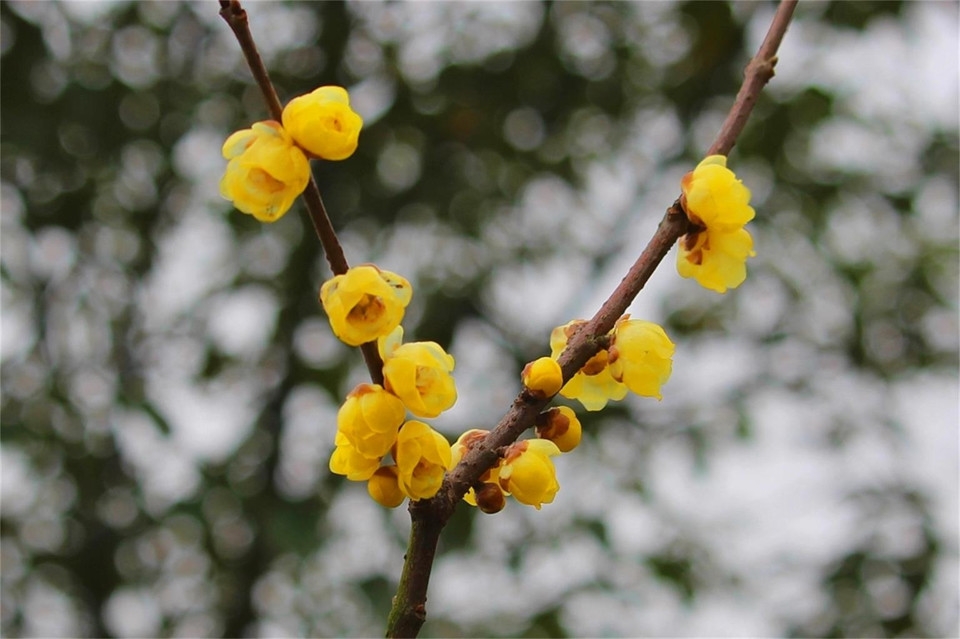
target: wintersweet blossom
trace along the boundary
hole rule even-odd
[[[472,506],[477,506],[484,512],[490,514],[498,512],[506,505],[499,483],[499,464],[486,470],[477,481],[478,491],[471,487],[462,499]],[[451,467],[457,466],[464,454],[478,444],[488,435],[490,431],[479,429],[470,429],[462,434],[451,448]]]
[[[638,395],[662,399],[661,387],[669,378],[672,368],[672,359],[675,347],[662,328],[653,322],[630,319],[630,315],[624,315],[615,325],[609,349],[609,357],[610,371],[613,378],[627,386],[630,390]]]
[[[413,342],[402,344],[403,328],[398,326],[390,334],[379,339],[378,348],[384,363],[383,372],[386,388],[400,398],[409,411],[418,417],[433,418],[450,408],[457,400],[456,386],[451,373],[455,364],[454,358],[435,342]]]
[[[556,478],[556,471],[551,457],[560,454],[560,450],[553,442],[543,439],[532,439],[515,442],[508,447],[499,470],[499,482],[502,489],[523,504],[534,506],[538,511],[543,503],[551,503],[559,489],[559,484]]]
[[[396,465],[380,466],[367,481],[368,492],[373,499],[382,505],[388,508],[393,508],[399,506],[406,497],[399,487],[399,479],[398,470]]]
[[[582,437],[582,427],[580,422],[573,410],[565,406],[559,406],[548,409],[537,416],[535,431],[539,438],[549,440],[556,444],[560,451],[564,453],[569,452],[578,446]]]
[[[421,421],[410,420],[402,426],[394,449],[394,457],[398,470],[398,483],[402,492],[413,501],[433,497],[440,488],[445,472],[451,468],[451,446],[443,436]]]
[[[328,160],[342,160],[352,156],[358,145],[358,138],[363,122],[360,116],[350,108],[348,91],[338,86],[323,86],[308,94],[296,97],[287,104],[282,113],[283,126],[300,146],[318,158]]]
[[[691,222],[699,228],[680,239],[677,265],[679,274],[686,278],[693,278],[704,287],[720,293],[740,285],[746,278],[746,258],[754,256],[752,236],[742,227],[754,217],[755,211],[749,204],[750,192],[726,165],[726,156],[714,155],[706,158],[682,178],[681,185],[682,191],[681,204]]]
[[[543,397],[550,397],[556,394],[563,384],[562,373],[558,362],[550,357],[542,357],[525,365],[522,374],[522,383],[531,391]]]
[[[412,290],[408,281],[399,275],[368,264],[350,268],[347,273],[333,277],[321,286],[320,300],[328,316],[333,332],[339,339],[352,346],[358,346],[388,334],[399,325],[412,295]]]
[[[380,466],[380,457],[369,457],[361,454],[342,431],[337,431],[335,439],[335,447],[329,462],[329,468],[333,473],[346,476],[349,481],[367,481]]]
[[[280,125],[275,120],[254,123],[251,128],[235,132],[227,138],[222,147],[223,157],[229,161],[224,175],[220,183],[220,192],[223,197],[231,201],[238,210],[251,215],[261,222],[274,222],[287,212],[296,198],[304,191],[310,176],[309,162],[306,157]]]
[[[390,450],[397,438],[399,429],[406,416],[405,408],[401,400],[378,385],[372,384],[360,384],[349,393],[337,416],[338,433],[342,433],[357,452],[369,458],[378,459],[382,457]]]
[[[628,391],[627,387],[612,377],[608,367],[608,353],[606,349],[601,349],[564,385],[560,392],[566,398],[579,400],[588,411],[599,411],[611,400],[619,400],[624,398]],[[583,324],[584,320],[575,320],[554,329],[550,334],[551,357],[557,359],[566,347],[567,342],[579,325]]]

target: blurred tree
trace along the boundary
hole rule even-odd
[[[338,403],[364,373],[359,355],[334,341],[315,296],[328,271],[299,204],[277,224],[263,226],[219,199],[220,146],[228,133],[267,116],[233,39],[212,2],[23,2],[0,3],[0,179],[0,275],[2,279],[2,461],[0,624],[4,636],[379,635],[399,571],[407,523],[404,511],[384,513],[363,491],[326,472]],[[632,400],[584,419],[589,441],[560,466],[559,500],[538,513],[514,505],[492,518],[462,509],[450,524],[434,576],[425,636],[711,635],[950,636],[957,632],[957,6],[952,3],[831,2],[802,5],[782,50],[780,64],[731,160],[755,196],[758,253],[745,286],[720,298],[678,278],[666,263],[635,304],[635,315],[663,320],[678,344],[675,373],[661,404]],[[344,84],[366,121],[359,151],[350,161],[315,165],[316,176],[352,263],[375,261],[415,283],[407,333],[440,342],[456,356],[460,403],[435,425],[449,436],[496,421],[515,393],[520,366],[545,352],[550,327],[592,312],[622,275],[714,135],[773,9],[768,3],[250,3],[254,34],[284,100],[322,84]]]

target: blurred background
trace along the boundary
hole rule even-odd
[[[558,460],[560,495],[540,512],[513,502],[494,517],[461,507],[445,532],[431,584],[425,636],[958,636],[958,4],[931,2],[802,2],[780,52],[779,65],[729,163],[754,193],[756,251],[745,285],[721,297],[677,276],[672,252],[630,310],[634,316],[663,323],[678,348],[663,402],[633,397],[582,418],[588,432],[580,448]],[[277,224],[262,225],[218,197],[227,134],[268,116],[232,34],[209,2],[5,2],[0,5],[2,176],[0,219],[2,294],[2,450],[0,630],[6,637],[380,636],[400,571],[409,522],[405,508],[387,511],[327,469],[338,405],[366,373],[359,353],[334,340],[315,295],[329,271],[300,202]],[[358,153],[342,163],[314,163],[315,175],[352,264],[370,261],[410,278],[416,292],[404,323],[409,338],[438,341],[455,356],[460,402],[432,424],[453,440],[466,428],[494,426],[518,390],[522,364],[547,352],[551,327],[593,314],[632,263],[716,134],[775,9],[772,3],[251,3],[246,4],[255,37],[283,100],[325,84],[346,85],[365,122]]]

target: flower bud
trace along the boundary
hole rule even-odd
[[[539,438],[551,441],[564,453],[571,451],[581,442],[582,428],[579,420],[573,410],[565,406],[557,406],[539,414],[536,421],[536,433]]]
[[[285,107],[282,114],[283,126],[290,134],[297,144],[318,158],[328,160],[342,160],[352,156],[358,145],[358,136],[363,123],[361,117],[350,108],[348,92],[340,86],[323,86],[310,93],[293,99]]]
[[[562,371],[557,361],[549,357],[542,357],[525,365],[522,374],[522,381],[525,387],[542,398],[551,397],[557,393],[563,384]]]
[[[405,496],[399,487],[397,467],[395,465],[379,467],[370,478],[367,485],[369,494],[375,501],[388,508],[393,508],[399,506],[405,498]]]
[[[506,501],[505,495],[499,485],[495,483],[484,482],[474,495],[475,504],[481,511],[487,514],[493,514],[499,512],[505,507]]]

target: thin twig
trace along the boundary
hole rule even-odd
[[[536,398],[524,389],[495,429],[479,444],[466,453],[458,465],[448,473],[440,490],[434,498],[411,503],[409,509],[412,521],[411,536],[399,585],[388,620],[386,637],[416,637],[426,618],[426,598],[430,575],[440,533],[464,494],[498,459],[496,450],[515,441],[527,429],[533,426],[536,417],[550,400]],[[689,223],[677,199],[668,209],[656,232],[628,273],[596,314],[571,337],[559,361],[566,382],[599,350],[598,338],[607,334],[625,311],[677,240],[687,232]],[[761,89],[773,76],[777,50],[792,16],[797,0],[783,0],[779,6],[763,43],[745,70],[745,78],[727,118],[708,154],[727,154],[735,143],[751,113]]]
[[[282,119],[282,105],[252,36],[247,15],[238,0],[219,0],[221,8],[219,13],[234,33],[254,78],[260,89],[272,118],[279,123]],[[303,198],[312,223],[332,272],[336,276],[346,273],[349,266],[329,216],[326,210],[318,187],[312,173],[304,194]],[[363,344],[360,348],[371,378],[374,383],[383,385],[382,362],[375,343]]]

